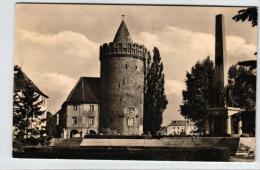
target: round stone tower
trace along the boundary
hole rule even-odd
[[[141,135],[143,132],[143,114],[144,92],[144,72],[145,60],[147,53],[147,49],[142,45],[133,42],[130,35],[124,20],[123,19],[114,38],[113,42],[103,44],[100,48],[101,76],[101,92],[100,115],[100,132],[104,134],[113,135]]]

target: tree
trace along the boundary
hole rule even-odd
[[[41,105],[43,101],[40,99],[40,95],[34,91],[33,84],[30,80],[26,79],[23,73],[20,68],[16,66],[14,69],[14,79],[15,81],[13,99],[13,126],[14,126],[13,130],[14,140],[22,145],[35,144],[43,143],[46,133],[46,129],[42,125],[47,119],[41,117],[46,112],[42,109]],[[22,84],[22,87],[18,86]]]
[[[252,27],[257,26],[258,22],[257,21],[257,16],[258,16],[257,12],[257,8],[255,7],[248,7],[250,8],[240,10],[239,12],[238,10],[238,14],[233,17],[232,19],[236,21],[237,22],[241,20],[243,23],[246,20],[250,21],[252,23]]]
[[[207,58],[202,61],[198,61],[192,68],[190,73],[186,71],[186,78],[185,82],[186,86],[186,90],[183,90],[182,94],[183,98],[181,106],[180,104],[181,113],[184,117],[190,119],[195,122],[195,123],[198,128],[198,132],[204,132],[204,119],[208,112],[208,108],[214,105],[214,87],[213,89],[214,82],[214,65],[213,60],[212,62],[208,56]]]
[[[236,65],[231,66],[229,70],[228,74],[227,97],[228,97],[227,101],[229,105],[240,107],[243,107],[250,110],[251,109],[255,109],[256,95],[256,68],[257,64],[256,60],[249,60],[245,61],[240,62]],[[258,20],[257,22],[258,16],[257,7],[249,7],[249,8],[238,11],[238,14],[233,17],[233,19],[237,22],[241,20],[243,23],[246,19],[247,20],[251,22],[253,27],[258,25]],[[254,55],[257,55],[257,52],[255,52]]]
[[[256,61],[254,60],[249,60],[251,61],[246,61],[240,62],[236,65],[234,65],[229,68],[228,75],[228,84],[226,88],[227,104],[229,106],[244,108],[247,110],[253,110],[255,109],[256,97]]]
[[[164,110],[165,110],[168,103],[165,93],[164,84],[165,84],[163,70],[163,64],[161,61],[160,53],[158,48],[154,47],[153,53],[153,57],[151,58],[151,54],[148,54],[146,69],[145,81],[145,85],[144,116],[144,133],[150,133],[155,136],[160,129],[162,122],[162,115]],[[152,59],[152,63],[151,62]]]

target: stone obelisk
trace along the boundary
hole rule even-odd
[[[215,100],[214,107],[223,107],[225,106],[224,91],[224,63],[226,56],[225,41],[223,15],[221,14],[220,14],[216,16],[215,33]]]
[[[208,116],[206,117],[205,124],[205,134],[216,136],[232,135],[233,133],[232,129],[234,129],[234,127],[232,127],[232,116],[242,111],[243,111],[243,109],[231,107],[227,107],[226,105],[225,90],[225,72],[224,68],[226,56],[226,49],[224,29],[224,18],[222,14],[218,14],[220,15],[216,15],[215,36],[215,65],[214,88],[214,105],[208,109]],[[241,134],[242,132],[242,124],[240,120],[238,127],[240,131]]]
[[[224,24],[224,18],[222,14],[218,14],[220,15],[216,15],[215,32],[215,65],[214,86],[214,101],[213,105],[209,109],[209,114],[207,118],[206,117],[205,128],[205,132],[206,134],[210,134],[216,136],[223,136],[225,133],[225,119],[226,111],[225,107],[224,86],[224,69],[225,49],[225,45]]]

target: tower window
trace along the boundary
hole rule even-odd
[[[138,66],[136,64],[135,69],[136,71],[138,67]]]
[[[129,117],[127,121],[128,126],[133,126],[134,124],[134,118],[130,117]]]
[[[73,105],[73,110],[76,110],[74,111],[78,110],[78,105]]]
[[[90,111],[94,111],[94,105],[91,104],[90,107]]]
[[[59,125],[59,114],[57,114],[56,121],[56,125]]]
[[[120,83],[119,81],[118,87],[120,88]]]
[[[122,97],[120,97],[120,104],[122,101]]]
[[[125,66],[126,70],[128,67],[127,63]]]
[[[72,124],[76,125],[77,123],[77,117],[72,117]]]

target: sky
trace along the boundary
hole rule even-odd
[[[50,97],[48,100],[48,110],[55,114],[58,111],[81,76],[92,77],[99,77],[100,73],[99,50],[99,46],[104,43],[111,42],[113,39],[122,19],[121,14],[125,15],[124,19],[128,28],[133,41],[145,45],[151,52],[154,46],[159,48],[164,67],[166,96],[169,102],[166,109],[163,114],[163,125],[169,124],[173,119],[178,120],[183,119],[179,111],[179,106],[182,101],[182,92],[185,88],[185,75],[197,61],[205,59],[208,55],[214,61],[214,49],[215,15],[220,14],[224,15],[226,42],[226,54],[225,73],[229,66],[243,60],[256,59],[254,53],[257,49],[257,27],[251,27],[251,23],[247,22],[236,22],[231,18],[240,10],[246,7],[213,7],[191,6],[155,6],[113,5],[37,4],[16,4],[15,32],[15,64],[20,65],[24,71],[41,90]]]

